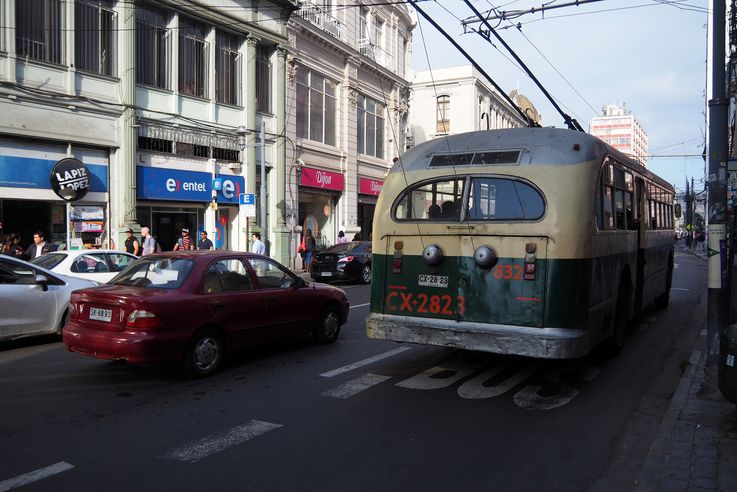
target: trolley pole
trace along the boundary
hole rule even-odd
[[[725,96],[725,46],[726,2],[722,0],[712,0],[712,99],[708,101],[709,112],[708,173],[707,179],[708,193],[708,221],[707,252],[708,258],[707,365],[716,365],[719,358],[719,335],[725,329],[728,310],[726,226],[727,219],[726,196],[728,145],[728,101]]]

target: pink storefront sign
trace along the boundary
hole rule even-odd
[[[371,195],[378,196],[383,186],[383,181],[361,177],[359,179],[359,194]]]
[[[301,178],[300,185],[305,186],[337,191],[343,191],[345,187],[345,179],[343,174],[324,170],[306,167],[303,167],[301,173]]]

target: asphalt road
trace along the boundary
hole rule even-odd
[[[350,316],[337,343],[326,346],[314,344],[309,337],[253,349],[232,360],[220,374],[205,380],[187,380],[174,369],[132,367],[68,353],[57,338],[0,346],[0,492],[22,484],[22,490],[172,490],[366,491],[379,490],[616,490],[632,483],[678,380],[705,316],[706,268],[703,260],[677,252],[671,306],[665,311],[648,311],[632,325],[624,351],[615,360],[593,356],[574,361],[544,361],[368,340],[363,333],[363,320],[368,312],[369,286],[343,285],[352,305]]]

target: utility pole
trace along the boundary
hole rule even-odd
[[[727,216],[726,199],[726,189],[728,146],[728,101],[725,96],[725,50],[726,2],[722,0],[712,0],[712,99],[708,102],[709,116],[708,174],[707,178],[708,200],[708,241],[707,245],[708,265],[707,349],[707,365],[716,365],[719,357],[719,337],[726,325],[728,309],[728,291],[726,279],[727,260],[726,229]]]
[[[686,206],[686,211],[685,216],[687,236],[686,237],[686,244],[689,250],[692,246],[693,216],[692,215],[692,199],[688,180],[686,180],[686,192],[685,196]]]

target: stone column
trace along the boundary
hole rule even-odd
[[[249,35],[246,40],[246,79],[245,83],[246,89],[246,97],[244,104],[246,114],[245,125],[249,132],[246,142],[245,156],[246,176],[246,185],[247,193],[257,193],[256,186],[256,134],[258,130],[256,127],[256,49],[258,42],[258,38]]]
[[[118,186],[114,186],[111,179],[110,196],[112,215],[117,218],[114,229],[117,233],[115,246],[121,249],[126,237],[124,231],[131,227],[137,234],[140,229],[136,214],[136,179],[137,123],[135,110],[136,104],[136,19],[134,2],[118,2],[119,29],[118,33],[119,59],[118,67],[119,71],[123,110],[119,123],[119,148],[114,159],[110,163],[115,169],[109,174],[117,178]]]
[[[276,51],[276,92],[275,129],[278,134],[275,138],[275,149],[276,169],[271,172],[277,174],[274,178],[276,185],[276,195],[271,203],[276,204],[271,214],[272,220],[273,241],[271,249],[271,257],[283,264],[288,265],[290,260],[290,230],[285,221],[286,209],[286,180],[288,179],[286,165],[286,148],[285,143],[286,133],[286,63],[288,52],[288,47],[284,45],[278,45]]]

